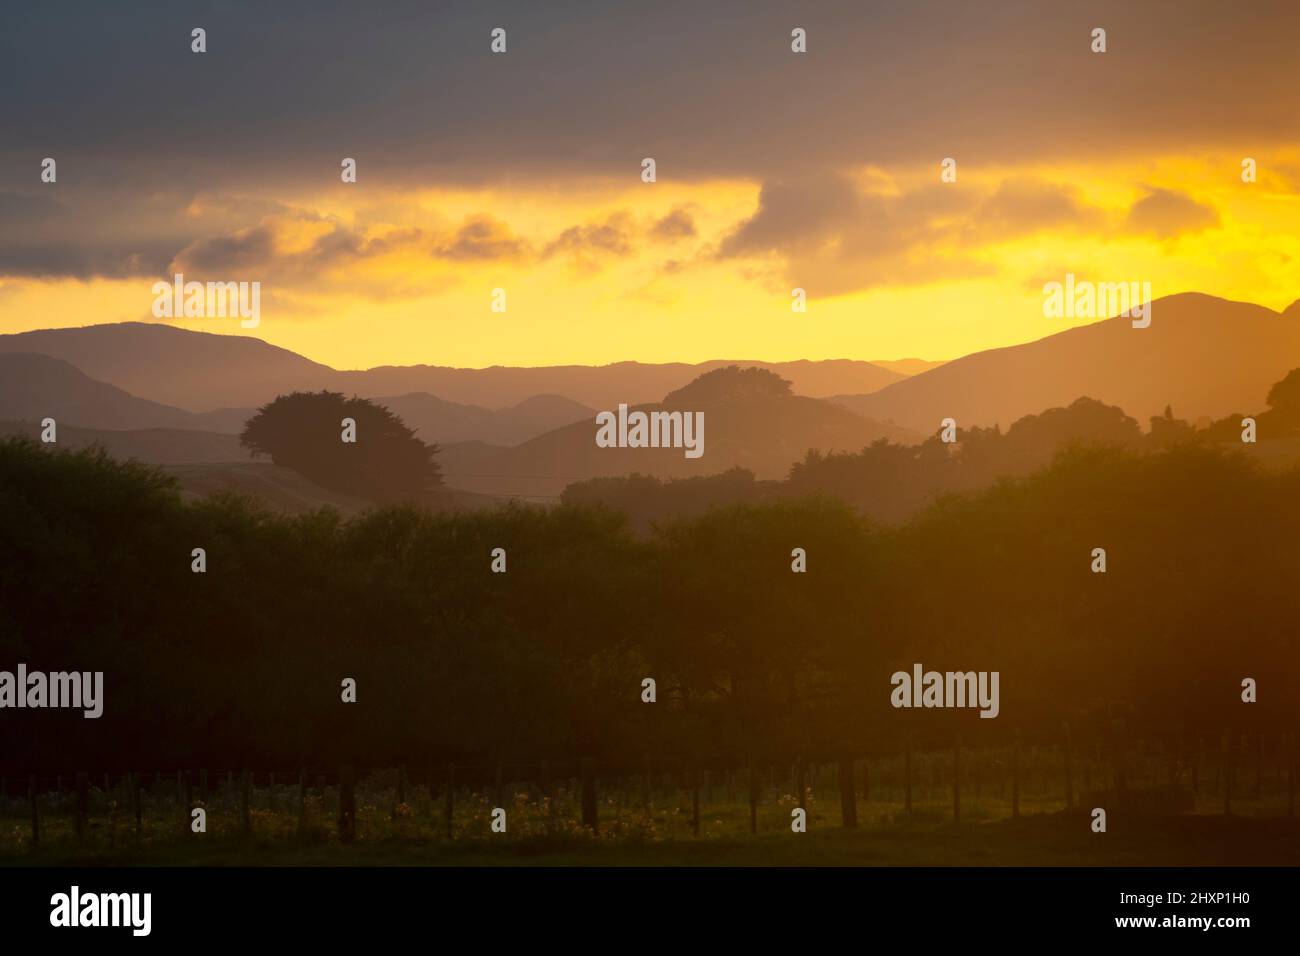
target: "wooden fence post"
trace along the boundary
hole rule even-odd
[[[751,756],[748,760],[748,792],[750,827],[751,835],[757,835],[757,813],[759,786]]]
[[[28,778],[28,797],[30,806],[32,845],[33,851],[39,849],[40,839],[39,808],[39,796],[37,786],[37,777],[31,773]]]
[[[88,773],[78,772],[75,778],[76,789],[75,812],[75,831],[78,842],[84,840],[88,819]]]
[[[1223,737],[1223,747],[1225,755],[1225,763],[1223,797],[1224,815],[1228,817],[1231,813],[1231,800],[1234,771],[1234,764],[1232,744],[1234,738],[1230,733]]]
[[[691,793],[692,811],[692,835],[698,838],[700,826],[700,793],[699,774],[693,769],[687,772],[688,785]]]
[[[1013,734],[1012,775],[1012,818],[1018,818],[1020,814],[1020,732],[1017,728]]]
[[[405,766],[400,766],[398,770],[394,802],[392,808],[391,817],[395,822],[398,818],[399,812],[399,807],[405,803]]]
[[[1296,737],[1293,732],[1284,736],[1283,745],[1286,751],[1284,757],[1287,764],[1287,814],[1290,819],[1295,816],[1296,768]]]
[[[1256,759],[1255,774],[1255,798],[1259,799],[1262,795],[1263,764],[1264,760],[1263,753],[1263,734],[1259,733],[1255,735],[1255,755]]]
[[[1072,743],[1070,727],[1067,721],[1064,725],[1064,766],[1065,770],[1066,810],[1072,809],[1074,803],[1072,775]]]
[[[905,814],[910,822],[912,816],[912,766],[911,735],[908,731],[904,736],[904,790]]]
[[[445,801],[445,817],[446,836],[449,841],[454,838],[454,804],[455,782],[455,763],[447,763],[447,777]]]
[[[842,820],[843,827],[847,829],[854,829],[858,825],[854,773],[854,761],[850,758],[841,758],[838,765]]]
[[[588,756],[581,759],[581,784],[582,792],[581,796],[582,818],[583,825],[591,828],[593,832],[598,831],[598,810],[594,760]]]
[[[354,768],[349,765],[341,768],[340,775],[339,798],[339,831],[341,842],[350,843],[355,839],[356,827],[356,813]],[[247,772],[245,772],[245,795],[247,792]],[[246,799],[244,805],[246,813],[247,805]]]
[[[961,769],[960,756],[961,747],[960,734],[954,734],[953,752],[953,778],[954,824],[960,823],[961,815],[961,796],[960,773]]]

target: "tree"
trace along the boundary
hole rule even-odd
[[[1257,417],[1263,419],[1266,415],[1276,434],[1293,434],[1300,429],[1300,369],[1294,369],[1271,387],[1266,399],[1270,411]]]
[[[791,382],[769,370],[758,367],[740,368],[737,364],[713,370],[698,377],[683,387],[668,394],[664,400],[664,405],[678,407],[695,403],[707,404],[720,401],[742,399],[760,396],[781,396],[791,394]]]
[[[255,454],[269,455],[275,464],[289,467],[322,486],[372,501],[391,502],[428,500],[441,486],[441,473],[434,459],[438,446],[424,444],[390,409],[363,398],[345,399],[341,393],[324,392],[284,394],[261,408],[246,424],[239,442]],[[344,419],[355,421],[355,441],[344,441]]]

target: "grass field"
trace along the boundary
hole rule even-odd
[[[87,824],[79,840],[75,827],[75,793],[51,791],[41,796],[41,846],[32,850],[29,801],[11,796],[0,801],[0,865],[357,865],[815,866],[932,865],[958,866],[1099,865],[1135,866],[1300,865],[1300,823],[1290,815],[1285,781],[1280,775],[1239,783],[1227,816],[1217,773],[1195,796],[1185,785],[1153,786],[1145,791],[1083,793],[1070,811],[1064,808],[1064,790],[1050,772],[1027,773],[1015,818],[1006,777],[962,780],[961,823],[954,823],[951,784],[919,755],[910,819],[904,811],[904,791],[884,772],[868,800],[857,794],[858,828],[845,830],[833,772],[810,774],[807,833],[791,832],[791,810],[797,805],[788,785],[760,787],[757,836],[750,834],[748,797],[732,778],[700,790],[699,835],[694,834],[691,792],[665,784],[643,791],[634,779],[601,787],[597,833],[581,825],[580,795],[571,786],[559,785],[549,800],[534,786],[507,785],[498,799],[466,788],[455,793],[454,838],[447,839],[444,791],[397,783],[396,771],[373,774],[356,785],[356,839],[344,844],[337,831],[339,792],[334,786],[262,785],[249,789],[247,834],[241,788],[222,780],[192,802],[207,812],[207,832],[195,835],[182,825],[190,809],[172,781],[143,790],[139,833],[127,787],[90,788]],[[1093,833],[1090,812],[1095,805],[1107,808],[1107,833]],[[506,810],[506,833],[491,832],[493,806]]]

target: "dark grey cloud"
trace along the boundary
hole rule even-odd
[[[1173,238],[1181,234],[1196,232],[1217,226],[1220,220],[1218,212],[1210,205],[1199,202],[1184,194],[1163,188],[1151,188],[1147,195],[1135,202],[1129,211],[1128,226],[1134,231],[1164,238]]]
[[[585,224],[567,228],[545,246],[542,253],[544,259],[559,255],[567,255],[585,263],[595,257],[607,256],[622,257],[632,254],[634,228],[631,217],[627,212],[617,212],[598,222]]]
[[[1300,31],[1300,6],[1287,0],[1251,3],[1248,12],[1218,0],[930,2],[789,2],[664,0],[642,3],[385,0],[363,3],[156,0],[129,4],[93,2],[10,5],[0,37],[0,189],[33,182],[41,156],[59,157],[62,177],[151,188],[226,189],[244,183],[337,184],[340,157],[357,157],[364,183],[576,180],[592,175],[637,177],[642,156],[656,157],[661,181],[731,174],[765,180],[798,175],[805,168],[928,163],[953,155],[966,167],[1050,157],[1088,158],[1200,144],[1254,146],[1292,135],[1300,118],[1300,87],[1294,81],[1294,38]],[[1088,31],[1101,24],[1109,31],[1109,53],[1091,54]],[[208,53],[191,54],[188,33],[197,24],[208,29]],[[808,30],[808,54],[790,53],[789,31],[796,24]],[[499,25],[508,30],[508,53],[489,53],[489,31]]]
[[[439,245],[435,254],[448,259],[466,261],[481,261],[523,258],[531,252],[528,242],[514,235],[507,224],[487,215],[477,215],[469,218],[456,232],[449,242]]]
[[[784,263],[783,273],[792,284],[817,281],[820,294],[838,294],[876,286],[985,275],[992,268],[978,259],[979,246],[1034,234],[1047,229],[1100,230],[1106,228],[1105,217],[1064,186],[1026,178],[1008,180],[991,191],[972,186],[938,182],[937,164],[934,183],[899,193],[867,193],[849,178],[828,172],[798,180],[764,184],[756,212],[718,245],[717,256],[724,258],[772,254]]]
[[[651,238],[661,241],[673,241],[681,239],[691,238],[697,235],[697,229],[692,215],[686,208],[678,207],[660,219],[651,227],[649,234]]]
[[[157,233],[118,231],[87,220],[79,205],[57,198],[52,186],[47,194],[0,190],[0,276],[35,278],[62,278],[89,279],[93,277],[122,278],[160,274],[180,245],[180,240],[168,229]]]

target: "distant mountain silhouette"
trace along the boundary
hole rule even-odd
[[[148,428],[124,430],[88,428],[61,422],[58,428],[58,448],[63,449],[77,449],[94,445],[102,446],[112,457],[120,459],[135,459],[154,464],[189,463],[226,463],[252,461],[251,453],[240,446],[236,434],[173,428]],[[33,438],[39,438],[40,428],[34,420],[16,421],[0,419],[0,435],[25,434]]]
[[[41,354],[10,353],[0,355],[0,420],[40,422],[44,417],[52,417],[59,425],[70,424],[105,429],[193,427],[193,417],[186,411],[137,397],[121,389],[89,377],[66,361]]]
[[[63,359],[94,379],[111,384],[132,394],[191,411],[202,412],[218,408],[256,406],[273,399],[277,394],[324,387],[337,374],[334,370],[254,338],[200,333],[161,324],[131,322],[66,329],[40,330],[0,336],[0,353],[35,352]]]
[[[402,367],[385,366],[362,371],[341,373],[340,389],[362,395],[393,395],[424,391],[446,400],[497,408],[515,404],[540,394],[561,395],[590,408],[610,408],[620,402],[639,403],[658,401],[666,393],[711,370],[737,364],[769,369],[792,381],[795,393],[816,396],[843,393],[850,382],[855,391],[870,392],[902,379],[902,375],[861,361],[839,360],[769,363],[752,361],[714,360],[696,364],[622,362],[599,366],[572,365],[525,368],[497,366],[481,369],[462,369],[422,365]]]
[[[1263,407],[1267,389],[1300,362],[1300,302],[1280,314],[1262,306],[1188,292],[1154,301],[1149,328],[1133,329],[1129,318],[1119,317],[1067,330],[1030,343],[971,354],[868,395],[836,396],[833,401],[870,418],[892,422],[929,434],[937,430],[943,417],[954,417],[960,426],[1008,424],[1024,415],[1067,404],[1082,395],[1119,407],[1142,423],[1171,404],[1176,415],[1189,421]]]
[[[498,445],[516,445],[560,426],[591,418],[596,411],[569,399],[555,395],[537,395],[510,407],[496,410],[446,401],[424,392],[392,397],[377,397],[372,400],[395,412],[426,442],[450,443],[476,440]]]
[[[586,407],[603,408],[620,402],[651,402],[707,371],[732,364],[769,368],[793,382],[796,393],[815,396],[871,392],[904,378],[900,372],[853,360],[803,361],[772,363],[717,360],[698,364],[622,362],[604,366],[502,367],[467,369],[426,365],[386,366],[354,371],[336,370],[250,336],[201,333],[163,324],[133,322],[0,335],[0,352],[41,353],[66,360],[91,377],[148,399],[195,412],[256,407],[290,391],[332,390],[369,398],[427,393],[449,402],[501,409],[541,395],[565,396]]]
[[[598,448],[595,417],[571,424],[509,449],[474,443],[445,447],[440,457],[447,485],[489,494],[531,496],[557,495],[571,482],[588,478],[642,473],[662,477],[684,477],[719,473],[738,466],[751,470],[760,478],[781,478],[811,447],[826,450],[857,450],[881,437],[904,442],[918,441],[918,434],[869,420],[826,401],[792,394],[717,394],[694,386],[710,377],[705,375],[666,397],[663,403],[631,405],[629,411],[679,410],[704,412],[704,455],[697,459],[686,458],[682,448]]]
[[[427,442],[450,443],[478,440],[501,445],[515,445],[562,425],[593,416],[595,411],[561,396],[551,395],[534,396],[516,405],[496,410],[448,401],[424,392],[397,396],[375,396],[372,400],[397,414]],[[193,427],[236,434],[242,430],[245,422],[256,413],[256,407],[219,409],[193,416]]]
[[[908,377],[913,376],[945,364],[945,361],[934,361],[915,358],[906,358],[897,360],[871,360],[871,364]]]
[[[0,353],[0,421],[35,423],[52,416],[61,428],[60,440],[73,441],[75,433],[104,445],[117,457],[136,457],[149,461],[240,461],[249,457],[232,441],[257,408],[222,408],[202,413],[194,413],[137,397],[124,390],[89,377],[64,360],[40,354]],[[595,411],[559,395],[538,395],[499,411],[446,401],[425,393],[374,399],[400,416],[426,441],[444,443],[477,440],[502,445],[514,445],[566,424],[591,418]]]

